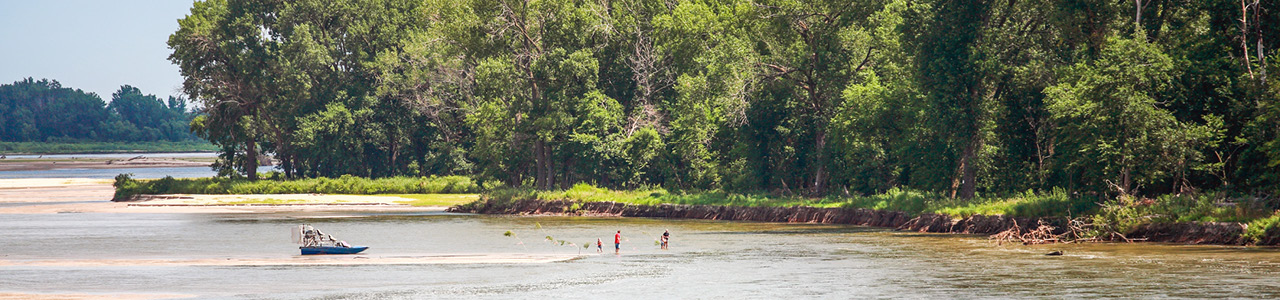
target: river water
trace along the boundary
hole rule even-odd
[[[218,175],[210,167],[202,166],[198,167],[170,167],[148,168],[119,168],[97,169],[85,169],[81,168],[25,171],[0,171],[0,179],[45,178],[78,178],[101,179],[111,179],[120,174],[133,174],[131,178],[140,179],[156,179],[171,176],[177,178],[210,177]]]
[[[278,214],[68,214],[0,215],[0,259],[13,261],[76,259],[212,259],[254,257],[292,257],[299,250],[289,242],[289,228],[305,222],[351,243],[371,247],[364,256],[423,254],[530,253],[579,254],[582,258],[554,263],[515,264],[288,266],[0,266],[0,292],[47,293],[156,293],[191,294],[206,298],[292,299],[568,298],[572,299],[655,298],[824,298],[1280,298],[1280,252],[1272,248],[1135,244],[1097,244],[1036,246],[998,245],[982,237],[941,234],[920,234],[857,226],[608,218],[489,216],[425,213],[397,215],[311,212]],[[671,250],[660,250],[655,241],[665,228],[673,233]],[[610,243],[614,230],[623,230],[622,254],[613,255]],[[606,242],[604,254],[577,246],[599,238]],[[1064,256],[1043,256],[1054,249],[1066,252]]]
[[[0,171],[0,179],[41,178],[72,178],[113,179],[116,175],[128,173],[135,179],[156,179],[171,176],[176,178],[209,177],[217,175],[210,167],[168,167],[146,168],[79,168],[44,170],[20,171]],[[6,155],[7,159],[14,160],[28,160],[32,159],[55,160],[98,159],[126,159],[141,156],[149,158],[172,159],[188,159],[192,158],[203,159],[217,158],[217,152],[155,152],[153,153],[111,153],[89,154],[30,154]],[[260,170],[264,171],[269,169],[265,168]]]

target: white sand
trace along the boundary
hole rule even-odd
[[[416,254],[394,255],[321,255],[280,257],[238,258],[167,259],[100,259],[78,260],[71,259],[49,260],[0,260],[0,267],[7,266],[92,267],[141,266],[291,266],[314,265],[408,265],[431,264],[519,264],[559,262],[580,258],[580,255],[558,254],[490,253],[488,254]]]
[[[0,300],[15,300],[19,299],[26,300],[51,300],[55,299],[64,300],[87,300],[108,299],[131,300],[164,299],[191,298],[196,296],[194,295],[170,294],[57,294],[25,293],[0,292]]]
[[[87,179],[0,179],[0,203],[91,202],[64,204],[57,203],[6,207],[0,207],[0,214],[102,213],[268,213],[322,211],[379,212],[441,212],[447,207],[419,207],[396,203],[415,199],[387,196],[303,194],[264,195],[157,195],[155,200],[132,202],[110,202],[114,192],[111,180]],[[260,202],[275,202],[281,205],[264,204]]]
[[[285,204],[344,204],[348,205],[359,204],[402,205],[396,202],[409,201],[413,199],[390,196],[358,195],[297,194],[272,194],[266,195],[260,194],[238,195],[207,195],[174,194],[170,195],[155,195],[155,199],[136,203],[143,206],[178,205],[223,205],[238,202],[252,202],[275,201]]]
[[[69,186],[92,185],[98,186],[102,185],[111,186],[113,180],[103,179],[69,178],[32,178],[28,179],[0,179],[0,189],[28,188],[45,187],[58,187]]]

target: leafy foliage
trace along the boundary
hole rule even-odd
[[[145,95],[135,87],[125,85],[113,94],[110,104],[104,102],[98,95],[62,86],[57,80],[27,78],[10,84],[0,85],[0,141],[9,142],[84,143],[99,142],[192,142],[197,138],[188,131],[188,124],[195,115],[187,110],[185,98],[168,97],[167,102],[153,95]]]
[[[395,177],[372,179],[349,176],[344,176],[337,178],[319,178],[295,180],[286,180],[275,178],[268,180],[252,181],[244,179],[218,178],[187,178],[177,179],[170,177],[153,180],[134,180],[127,174],[118,175],[114,184],[116,188],[115,199],[124,199],[133,195],[146,194],[300,194],[311,193],[336,194],[462,194],[479,192],[480,187],[469,178],[461,176],[427,177]]]
[[[1275,59],[1279,41],[1276,2],[1158,1],[1139,7],[1124,1],[1014,1],[973,3],[952,1],[770,1],[376,0],[293,1],[198,0],[168,43],[186,81],[183,87],[206,115],[192,121],[192,130],[220,147],[222,173],[257,177],[258,154],[273,154],[286,178],[472,175],[484,186],[505,186],[493,193],[530,196],[562,190],[640,201],[660,192],[666,201],[760,204],[816,202],[778,199],[854,199],[820,203],[956,214],[997,213],[1028,216],[1090,211],[1117,196],[1146,199],[1220,189],[1219,199],[1249,195],[1272,197],[1279,193],[1280,125]],[[639,190],[636,195],[586,191],[579,186]],[[1103,213],[1126,213],[1103,204]]]

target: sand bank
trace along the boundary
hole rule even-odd
[[[111,199],[114,191],[110,180],[84,179],[0,179],[0,203],[58,202],[89,201],[106,201]]]
[[[0,179],[0,203],[28,203],[33,205],[0,206],[0,214],[102,213],[262,213],[335,211],[346,212],[441,212],[447,207],[418,207],[398,203],[414,199],[389,196],[355,195],[294,194],[274,195],[162,195],[150,196],[152,200],[135,202],[110,202],[114,191],[110,180],[82,179]]]
[[[566,261],[582,257],[582,255],[556,254],[489,253],[491,254],[415,254],[393,255],[331,255],[245,258],[162,259],[103,259],[81,260],[66,259],[52,260],[0,260],[0,267],[12,266],[85,267],[123,267],[146,266],[297,266],[320,265],[408,265],[431,264],[521,264],[546,263]]]
[[[246,205],[273,205],[290,206],[323,204],[342,205],[403,205],[398,202],[409,201],[413,199],[390,196],[364,195],[297,194],[259,194],[237,195],[171,194],[167,195],[142,196],[148,200],[130,203],[136,206],[201,206]]]
[[[160,213],[164,214],[183,213],[278,213],[301,212],[377,212],[400,213],[427,212],[444,212],[448,207],[420,207],[405,205],[360,205],[338,204],[284,205],[165,205],[147,206],[143,203],[126,203],[103,201],[101,202],[36,205],[32,205],[8,207],[0,207],[0,214],[44,214],[67,213]]]
[[[80,159],[68,160],[64,159],[56,160],[0,160],[0,171],[32,171],[62,169],[99,169],[132,168],[180,167],[193,167],[208,166],[212,163],[205,161],[197,161],[172,158],[144,158],[118,159]]]
[[[102,179],[70,178],[30,178],[28,179],[0,179],[0,189],[28,188],[49,187],[62,187],[87,185],[111,187],[112,180]]]
[[[64,300],[87,300],[108,299],[131,300],[166,299],[189,298],[195,297],[195,295],[171,294],[55,294],[33,293],[22,293],[0,292],[0,300],[15,300],[19,299],[28,300],[51,300],[55,299]]]

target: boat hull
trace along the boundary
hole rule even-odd
[[[367,246],[343,247],[322,246],[320,247],[300,247],[302,255],[310,255],[333,254],[355,254],[363,251],[367,249]]]

